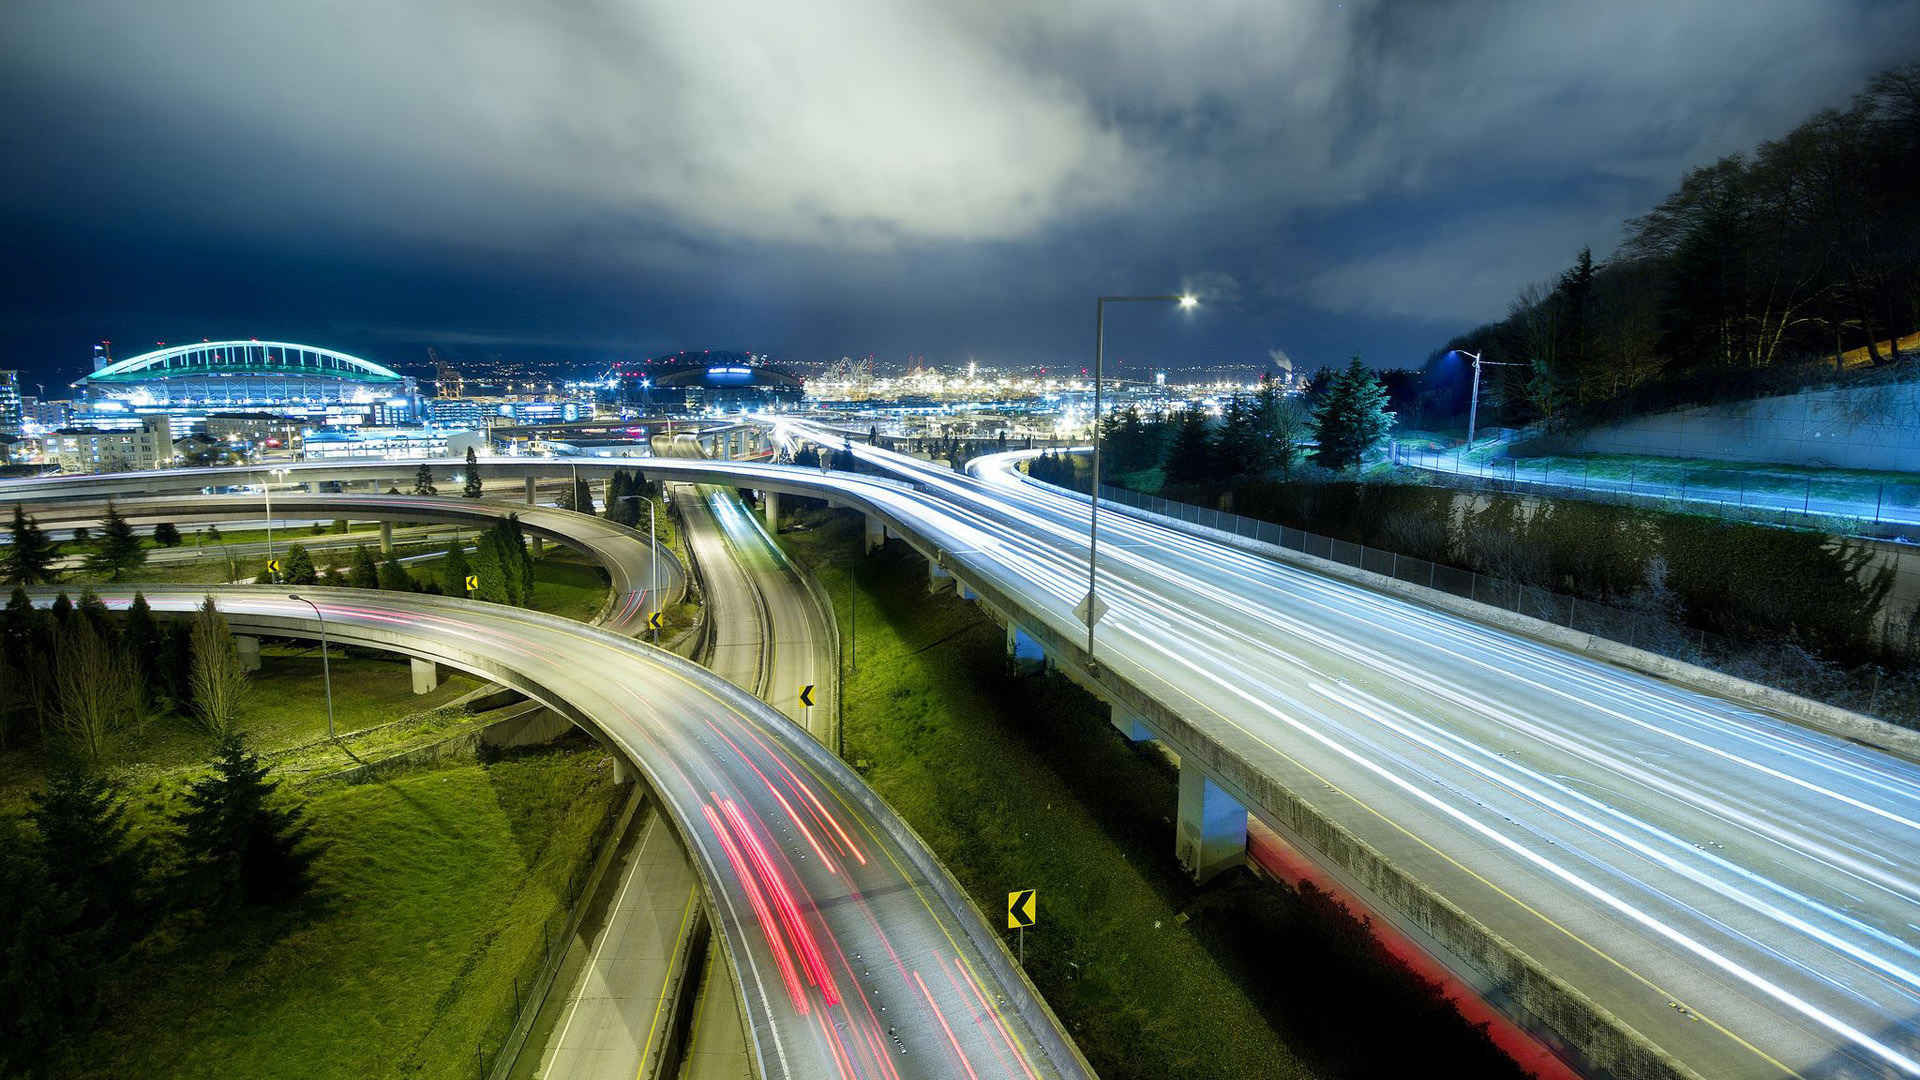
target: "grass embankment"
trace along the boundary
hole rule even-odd
[[[579,746],[482,764],[462,764],[416,772],[385,782],[320,789],[307,804],[314,838],[328,846],[316,864],[317,889],[300,909],[150,941],[106,995],[103,1026],[74,1044],[59,1073],[76,1077],[228,1076],[310,1078],[393,1076],[468,1078],[476,1071],[476,1048],[493,1053],[542,950],[541,936],[565,909],[568,881],[592,859],[591,839],[620,797],[604,752]]]
[[[549,546],[546,553],[534,561],[534,591],[529,608],[582,621],[589,621],[597,615],[606,601],[610,589],[608,577],[599,564],[588,557],[567,549]],[[444,558],[424,558],[406,564],[407,571],[420,583],[438,580]]]
[[[313,836],[324,844],[313,895],[294,910],[252,915],[208,929],[163,924],[105,987],[101,1025],[74,1040],[52,1074],[77,1077],[247,1076],[252,1077],[472,1076],[477,1044],[493,1052],[541,951],[540,934],[564,912],[566,883],[591,860],[593,834],[620,799],[606,755],[581,740],[559,749],[483,763],[442,764],[376,783],[283,788],[306,799]],[[413,695],[405,658],[348,656],[334,650],[335,721],[339,731],[374,730],[343,743],[363,760],[442,737],[444,728],[473,720],[444,707],[480,682],[450,671],[429,695]],[[295,770],[324,772],[352,764],[355,757],[325,740],[326,714],[318,650],[269,647],[237,726],[284,780]],[[101,771],[127,793],[127,820],[134,835],[164,844],[189,782],[202,774],[214,741],[183,720],[167,716],[121,734]],[[36,745],[0,752],[0,814],[22,813],[45,782],[47,763]]]
[[[1408,1076],[1443,1072],[1481,1077],[1517,1077],[1515,1067],[1445,1002],[1385,955],[1360,922],[1319,894],[1287,888],[1238,870],[1202,890],[1193,886],[1172,857],[1177,775],[1156,749],[1123,741],[1105,720],[1105,707],[1060,677],[1011,675],[999,627],[954,595],[926,596],[923,560],[895,546],[859,563],[859,671],[845,685],[846,753],[878,791],[919,831],[995,926],[1003,925],[1005,895],[1016,888],[1040,889],[1040,924],[1027,932],[1027,970],[1101,1075],[1108,1077]],[[796,515],[809,526],[781,537],[795,557],[817,567],[858,557],[858,518],[803,508]],[[843,635],[851,633],[845,609],[838,611]]]
[[[237,723],[250,749],[275,762],[326,738],[327,720],[321,658],[317,647],[265,647],[262,652],[262,668],[253,674]],[[355,654],[336,648],[331,652],[336,732],[344,735],[410,718],[431,716],[448,702],[484,684],[479,680],[444,668],[440,687],[426,695],[413,695],[410,664],[404,657]],[[141,725],[116,733],[100,771],[136,795],[156,795],[183,787],[213,754],[217,741],[187,720],[176,716],[155,716]],[[0,813],[25,811],[29,794],[43,788],[49,762],[38,742],[0,752]],[[341,768],[353,762],[342,753],[341,758]]]

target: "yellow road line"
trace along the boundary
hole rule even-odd
[[[667,974],[669,978],[668,983],[663,983],[659,1000],[649,1028],[648,1037],[639,1059],[640,1063],[634,1080],[642,1080],[646,1072],[649,1056],[660,1026],[660,1020],[667,1000],[672,971],[672,956],[678,952],[680,944],[685,938],[700,886],[697,881],[690,889],[688,899],[685,903],[681,922],[668,955]]]

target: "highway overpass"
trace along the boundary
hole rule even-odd
[[[855,451],[903,480],[732,462],[641,460],[645,475],[828,498],[868,514],[870,538],[899,535],[929,557],[931,583],[954,582],[1008,625],[1011,646],[1037,651],[1115,705],[1123,731],[1164,740],[1181,758],[1180,853],[1202,873],[1236,858],[1233,816],[1242,806],[1345,878],[1380,911],[1428,940],[1521,1020],[1613,1076],[1920,1075],[1914,1020],[1920,1009],[1919,771],[1911,763],[1535,640],[1253,555],[1174,529],[1110,513],[1099,588],[1109,607],[1092,657],[1073,609],[1085,591],[1085,504],[1006,474],[973,479],[855,444]],[[230,483],[247,472],[178,470],[134,478],[74,477],[89,488]],[[484,464],[492,475],[590,473],[588,462],[509,459]],[[297,467],[299,480],[364,480],[416,464]],[[0,502],[59,488],[63,481],[0,482]]]

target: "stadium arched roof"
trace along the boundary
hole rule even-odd
[[[161,349],[120,360],[81,378],[76,385],[130,383],[178,377],[217,375],[276,375],[332,378],[363,383],[399,383],[404,377],[382,365],[331,349],[294,343],[249,340],[193,343]]]

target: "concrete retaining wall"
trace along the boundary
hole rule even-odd
[[[1920,381],[1811,391],[1645,416],[1569,436],[1574,449],[1583,451],[1864,469],[1912,471],[1920,464]]]

